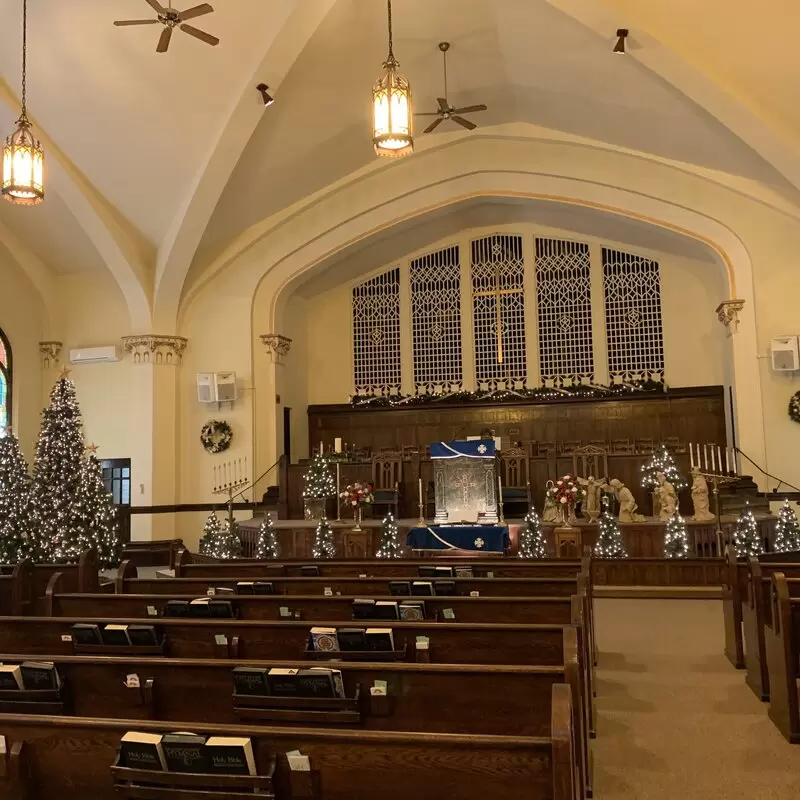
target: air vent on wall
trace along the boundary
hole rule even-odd
[[[110,346],[105,346],[73,349],[69,351],[70,362],[77,365],[82,364],[116,362],[120,360],[118,351],[116,346],[112,345]]]

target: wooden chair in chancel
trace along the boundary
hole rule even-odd
[[[499,452],[499,467],[502,486],[502,501],[507,513],[509,506],[524,506],[526,512],[531,503],[530,488],[529,454],[526,449],[517,447],[505,449]]]
[[[591,445],[587,445],[576,449],[572,452],[573,468],[573,475],[584,478],[591,476],[598,478],[609,478],[608,467],[608,453],[606,449]]]
[[[398,516],[400,487],[402,483],[402,469],[403,459],[402,454],[394,451],[380,453],[372,457],[372,475],[374,502],[373,506],[385,506],[387,510],[391,507],[396,519]]]

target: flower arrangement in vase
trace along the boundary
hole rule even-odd
[[[575,505],[583,499],[584,491],[577,479],[567,473],[547,488],[547,494],[554,502],[559,513],[561,524],[570,526],[575,520]]]
[[[355,524],[353,530],[357,531],[361,530],[362,506],[374,503],[373,485],[370,483],[364,483],[356,482],[346,486],[339,496],[344,507],[353,508]]]

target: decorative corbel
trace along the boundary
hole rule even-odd
[[[739,318],[739,313],[743,308],[745,301],[740,299],[731,299],[733,300],[723,301],[716,309],[718,319],[728,330],[728,335],[738,332]]]
[[[173,365],[180,366],[182,359],[182,354],[189,342],[186,338],[177,336],[149,334],[122,337],[122,343],[125,351],[131,353],[135,364]]]
[[[261,335],[260,339],[272,361],[277,364],[282,364],[290,350],[292,339],[279,334],[274,333]]]
[[[43,341],[39,343],[39,349],[41,360],[41,365],[42,369],[56,368],[60,361],[60,356],[63,346],[63,342],[57,341]]]

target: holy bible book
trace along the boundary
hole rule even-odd
[[[135,769],[163,771],[167,770],[167,765],[162,747],[162,735],[158,734],[130,731],[122,737],[120,744],[120,764],[125,767]]]
[[[204,743],[208,759],[209,771],[212,773],[225,774],[257,775],[251,739],[247,737],[212,736]]]

